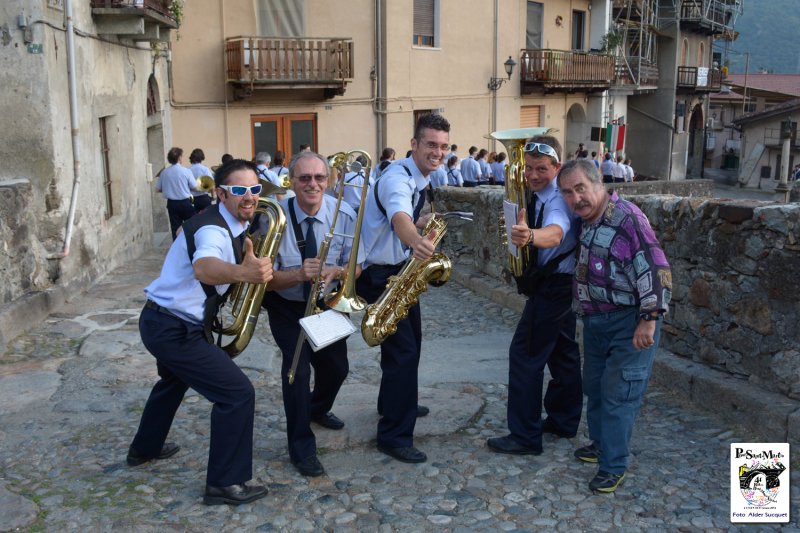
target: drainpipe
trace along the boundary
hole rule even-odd
[[[382,42],[383,38],[382,25],[382,0],[375,0],[375,89],[375,103],[374,107],[376,115],[376,137],[378,144],[375,154],[380,154],[383,148],[388,144],[385,129],[385,110],[383,109],[385,97],[384,90],[384,73],[382,57],[383,51]]]
[[[224,145],[225,149],[224,153],[230,153],[229,140],[229,112],[228,89],[227,81],[223,86],[224,100]],[[226,33],[225,16],[225,0],[221,0],[220,7],[220,14],[222,37],[222,42],[225,43],[227,35]],[[226,47],[223,45],[223,66],[225,69],[225,77],[227,80],[227,58]]]
[[[494,5],[494,33],[493,54],[492,67],[493,77],[497,77],[498,61],[499,37],[499,0],[495,0]],[[491,128],[490,131],[493,132],[497,131],[497,90],[492,90]],[[496,150],[496,142],[493,138],[490,142],[490,150]]]
[[[68,72],[68,84],[73,160],[73,185],[64,240],[61,257],[56,258],[63,258],[68,255],[71,238],[80,181],[80,152],[79,123],[77,103],[77,88],[75,66],[74,34],[72,0],[65,0],[64,4],[66,19],[66,48]]]

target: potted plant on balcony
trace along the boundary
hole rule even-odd
[[[611,55],[615,55],[617,50],[621,46],[624,37],[622,32],[615,30],[611,30],[601,37],[601,52]]]

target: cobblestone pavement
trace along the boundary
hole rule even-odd
[[[505,434],[507,346],[516,321],[515,313],[479,297],[453,282],[423,294],[424,337],[420,400],[431,407],[431,414],[418,423],[415,444],[428,453],[429,462],[418,465],[401,464],[377,452],[374,443],[376,387],[380,376],[376,350],[351,337],[351,373],[334,410],[348,425],[338,433],[315,427],[326,476],[304,479],[288,462],[278,375],[280,361],[265,324],[239,361],[256,386],[255,480],[269,485],[269,497],[241,507],[205,507],[201,502],[208,442],[210,404],[190,392],[178,414],[169,438],[183,447],[173,458],[130,469],[123,461],[147,395],[155,379],[155,365],[139,341],[136,321],[143,299],[142,288],[157,274],[164,249],[156,250],[108,276],[29,334],[15,340],[0,362],[0,524],[3,530],[70,532],[132,531],[338,531],[418,532],[441,531],[800,531],[797,527],[798,468],[792,474],[792,523],[783,526],[742,526],[729,523],[728,443],[749,440],[739,429],[721,426],[710,413],[686,404],[666,390],[650,389],[632,441],[633,457],[624,483],[614,495],[593,495],[586,486],[595,469],[572,458],[572,450],[586,442],[584,422],[576,439],[544,437],[544,455],[516,457],[490,453],[484,444],[488,437]]]

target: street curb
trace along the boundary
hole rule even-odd
[[[683,399],[731,424],[744,428],[749,434],[739,436],[753,441],[774,442],[800,442],[800,402],[766,390],[761,386],[676,355],[666,349],[659,349],[653,364],[651,380],[656,386],[678,394]],[[516,293],[514,288],[474,269],[468,265],[454,265],[451,279],[479,295],[519,313],[524,309],[525,298]]]

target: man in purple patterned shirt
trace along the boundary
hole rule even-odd
[[[584,325],[584,392],[587,397],[587,420],[591,444],[575,451],[575,457],[583,461],[600,464],[598,472],[589,484],[590,490],[607,493],[614,492],[624,477],[628,462],[629,444],[635,419],[641,406],[661,332],[661,317],[668,309],[672,286],[670,266],[646,217],[637,206],[605,190],[602,177],[594,164],[583,159],[565,163],[558,177],[559,188],[570,209],[583,219],[579,255],[574,278],[574,303]]]

